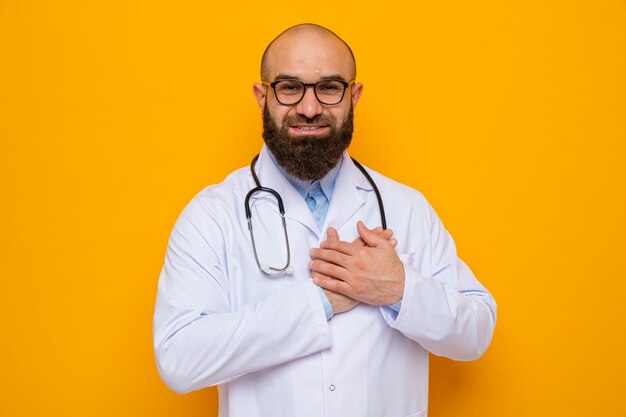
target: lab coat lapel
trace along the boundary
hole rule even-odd
[[[319,231],[311,213],[304,199],[287,179],[278,166],[274,164],[268,150],[264,144],[260,154],[256,167],[259,180],[262,186],[272,188],[280,194],[283,200],[285,211],[285,217],[298,222],[307,227],[319,237]],[[259,198],[265,193],[257,193],[251,199]]]
[[[335,185],[325,224],[326,228],[331,226],[337,229],[341,228],[347,221],[351,219],[364,204],[365,202],[360,190],[372,190],[371,186],[367,180],[356,166],[346,152],[344,152],[341,168],[336,179]]]

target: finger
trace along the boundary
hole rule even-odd
[[[348,255],[339,251],[331,249],[317,248],[313,248],[310,250],[310,254],[313,259],[318,259],[341,266],[346,267],[348,263]],[[330,244],[341,243],[339,242],[328,242]]]
[[[371,230],[378,235],[379,235],[386,232],[387,231],[380,226],[375,227]],[[365,246],[365,242],[359,237],[358,237],[351,242],[352,243],[362,246]],[[384,239],[390,239],[387,237],[383,236]]]
[[[326,249],[335,251],[340,252],[347,255],[352,255],[356,254],[363,245],[359,245],[354,243],[341,241],[331,241],[327,240],[320,243],[320,249]]]
[[[339,235],[336,229],[332,227],[329,227],[327,231],[327,240],[332,241],[339,241]]]
[[[361,239],[365,242],[367,246],[376,247],[388,242],[386,240],[380,237],[367,228],[362,221],[357,221],[357,230]]]
[[[314,284],[322,288],[333,292],[350,296],[351,290],[351,286],[347,282],[332,278],[318,272],[313,272],[311,275]]]
[[[362,246],[367,246],[364,241],[360,238],[356,238],[356,239],[352,241],[352,244]],[[392,247],[394,248],[397,246],[398,242],[395,238],[392,237],[388,240]]]
[[[385,230],[378,234],[378,236],[386,240],[390,240],[392,238],[393,234],[393,230],[391,229],[385,229]]]
[[[325,276],[344,281],[350,281],[351,277],[351,274],[348,270],[341,266],[318,259],[316,259],[309,262],[309,267],[313,273],[317,273],[322,274]]]

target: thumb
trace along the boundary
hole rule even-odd
[[[335,242],[339,241],[339,237],[338,233],[336,229],[332,227],[329,227],[327,231],[327,240],[330,241],[335,241]]]
[[[371,230],[366,227],[362,221],[357,221],[357,230],[361,239],[364,241],[367,246],[373,247],[377,247],[383,241],[387,242]]]

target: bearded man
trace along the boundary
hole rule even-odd
[[[423,195],[351,160],[346,151],[353,133],[353,110],[361,97],[363,85],[356,81],[356,64],[350,47],[334,33],[318,25],[304,24],[287,29],[269,44],[261,60],[261,82],[252,87],[263,116],[265,146],[250,166],[231,173],[222,183],[206,188],[190,202],[178,219],[171,236],[160,280],[154,318],[154,346],[158,369],[164,381],[178,393],[218,385],[221,417],[285,416],[392,417],[427,416],[428,352],[462,361],[479,358],[490,344],[496,318],[495,300],[457,256],[454,243]],[[394,231],[386,226],[385,208]]]

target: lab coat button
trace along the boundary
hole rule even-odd
[[[332,383],[329,387],[330,392],[331,391],[335,391],[335,387]]]

